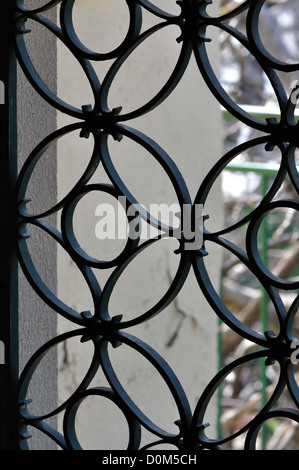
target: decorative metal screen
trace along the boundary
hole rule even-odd
[[[18,234],[17,252],[20,264],[32,287],[51,308],[77,327],[72,331],[56,337],[36,351],[21,374],[18,385],[20,448],[27,448],[27,425],[45,433],[63,449],[81,449],[75,430],[76,413],[81,402],[87,396],[97,395],[112,401],[121,409],[129,428],[128,450],[139,450],[143,428],[152,434],[152,443],[146,447],[154,449],[157,444],[167,444],[178,450],[225,449],[234,440],[244,434],[244,449],[255,449],[258,435],[263,425],[273,418],[289,419],[296,425],[299,421],[298,405],[299,401],[298,388],[294,370],[296,361],[292,360],[297,347],[293,326],[298,307],[298,280],[288,280],[277,276],[262,260],[258,239],[263,219],[278,208],[298,209],[299,180],[296,165],[296,151],[298,144],[298,125],[295,120],[296,96],[297,87],[286,91],[278,74],[298,71],[299,65],[276,59],[264,46],[259,26],[261,12],[266,0],[245,0],[223,16],[213,16],[209,0],[179,0],[180,13],[175,15],[163,10],[163,1],[125,0],[131,19],[124,41],[110,53],[95,53],[79,41],[73,25],[73,10],[76,0],[53,0],[36,9],[24,0],[15,2],[15,45],[18,61],[32,86],[52,107],[78,120],[44,138],[28,157],[17,178]],[[106,262],[89,257],[78,243],[73,228],[73,217],[76,206],[83,196],[94,190],[105,192],[115,198],[123,197],[125,208],[138,203],[127,190],[111,160],[107,143],[108,136],[120,141],[124,136],[144,148],[165,170],[177,195],[182,213],[184,205],[191,207],[191,220],[196,230],[201,222],[195,208],[202,207],[205,215],[205,202],[216,180],[232,159],[245,150],[261,145],[270,153],[275,149],[280,152],[280,165],[276,177],[260,203],[236,223],[216,232],[203,229],[203,244],[187,243],[183,222],[179,230],[159,225],[146,211],[127,219],[138,217],[162,229],[160,237],[144,242],[130,233],[122,253],[113,260]],[[153,110],[171,94],[184,74],[192,54],[211,93],[228,112],[248,127],[259,132],[258,137],[242,143],[224,155],[208,173],[192,202],[183,178],[169,155],[148,136],[127,125],[127,121],[138,118]],[[146,343],[126,332],[128,328],[149,321],[165,309],[176,296],[192,270],[204,295],[220,320],[253,346],[252,351],[224,366],[211,381],[199,398],[196,408],[192,410],[187,397],[174,372],[161,356]],[[127,322],[120,315],[111,318],[107,306],[111,291],[124,268],[148,246],[163,237],[163,229],[181,241],[177,255],[180,260],[176,275],[167,292],[150,310]],[[145,104],[129,113],[123,113],[121,108],[108,109],[109,90],[120,68],[132,53],[145,39],[170,25],[177,25],[182,33],[177,39],[180,45],[180,55],[169,78],[158,92]],[[208,58],[209,27],[215,27],[233,37],[254,59],[268,78],[276,96],[280,111],[280,119],[268,116],[264,122],[253,116],[236,103],[224,89]],[[263,405],[257,407],[255,416],[228,436],[212,439],[207,436],[206,409],[227,376],[241,365],[260,358],[265,362],[267,367],[274,362],[279,366],[278,380]],[[277,335],[270,331],[259,333],[247,326],[230,311],[214,288],[205,265],[209,255],[205,248],[207,242],[218,245],[234,255],[255,277],[266,292],[268,301],[273,305],[279,328]],[[50,144],[73,130],[80,130],[82,137],[93,136],[95,144],[91,159],[80,180],[60,202],[44,213],[32,214],[26,207],[28,185],[34,169]],[[32,416],[26,405],[26,394],[33,372],[46,352],[74,335],[91,342],[94,347],[93,359],[80,386],[59,408],[41,416]],[[90,83],[94,96],[94,107],[83,104],[81,110],[63,102],[50,90],[38,74],[27,50],[25,37],[31,33],[25,25],[28,19],[38,22],[64,43],[81,65]],[[141,355],[154,366],[171,392],[177,407],[177,433],[172,434],[154,424],[133,402],[121,384],[112,366],[108,352],[108,344],[121,348],[126,345]],[[36,270],[28,248],[26,227],[37,226],[67,251],[86,279],[94,302],[94,312],[81,313],[62,303],[44,284]],[[89,182],[100,162],[103,164],[112,184]],[[102,291],[92,270],[114,268],[106,286]],[[89,386],[98,368],[102,369],[111,387],[95,388]],[[101,84],[92,65],[96,61],[112,61],[107,73]],[[46,424],[46,418],[63,413],[63,434]],[[157,25],[141,33],[144,10],[158,18]],[[245,247],[240,249],[230,238],[230,233],[245,227]],[[280,189],[287,176],[295,196],[291,200],[280,197]],[[241,14],[246,15],[245,29],[241,33],[229,22]],[[43,220],[50,214],[60,215],[61,232]],[[281,296],[287,290],[297,294],[291,307],[286,309]],[[46,18],[47,10],[60,6],[57,25]],[[285,407],[276,405],[286,390],[292,403]]]

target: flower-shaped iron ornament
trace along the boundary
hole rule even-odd
[[[28,157],[19,173],[17,184],[18,224],[18,255],[20,264],[32,287],[49,307],[77,327],[73,331],[55,337],[35,352],[23,370],[19,382],[21,448],[27,448],[27,426],[35,427],[51,438],[63,449],[82,449],[75,427],[76,414],[83,400],[90,397],[97,397],[116,404],[128,424],[128,449],[140,450],[143,427],[154,436],[148,448],[164,443],[178,449],[225,449],[227,443],[241,435],[245,436],[244,447],[254,449],[260,428],[273,417],[287,418],[297,423],[299,395],[291,358],[293,341],[292,328],[299,302],[298,295],[287,312],[281,297],[281,291],[298,291],[299,281],[288,281],[276,276],[264,263],[259,253],[258,238],[261,224],[268,214],[278,208],[298,209],[298,200],[279,199],[279,189],[287,176],[298,195],[299,182],[295,159],[295,153],[299,143],[298,125],[295,120],[294,90],[285,90],[277,73],[299,71],[299,64],[290,64],[277,59],[268,51],[262,41],[259,30],[260,14],[266,0],[248,0],[241,2],[231,11],[221,16],[210,16],[211,0],[177,0],[177,15],[163,10],[163,2],[144,0],[124,0],[129,14],[129,20],[123,40],[110,51],[95,51],[84,45],[76,31],[73,17],[76,0],[59,0],[45,1],[37,9],[30,6],[33,2],[17,0],[15,11],[15,44],[18,61],[31,85],[48,104],[76,120],[43,139]],[[232,226],[213,232],[203,228],[203,245],[194,250],[181,242],[176,254],[179,259],[176,273],[167,291],[154,306],[129,320],[110,315],[109,300],[118,279],[133,259],[153,244],[160,242],[164,235],[145,241],[129,235],[122,250],[115,258],[107,261],[90,256],[78,243],[73,226],[74,212],[81,198],[94,191],[102,192],[117,200],[121,196],[128,206],[139,202],[129,191],[114,166],[107,142],[110,137],[121,142],[124,137],[147,152],[167,175],[175,191],[180,209],[189,204],[194,217],[196,205],[204,205],[216,180],[230,162],[243,151],[262,145],[267,152],[280,151],[280,166],[277,175],[262,201],[249,213]],[[127,121],[141,117],[161,104],[173,91],[182,78],[192,55],[196,58],[199,72],[214,96],[225,109],[245,125],[260,132],[260,136],[237,146],[218,161],[203,180],[193,202],[181,173],[169,155],[148,136],[127,125]],[[175,299],[191,270],[195,273],[198,285],[217,316],[230,328],[256,346],[256,350],[224,367],[212,380],[200,397],[194,413],[183,389],[174,372],[160,355],[142,340],[127,333],[127,329],[148,321],[161,312]],[[270,364],[275,360],[280,369],[278,381],[267,401],[250,421],[228,437],[212,439],[207,437],[206,409],[227,375],[241,365],[260,358]],[[251,115],[234,101],[224,89],[208,57],[209,28],[221,29],[247,50],[263,70],[273,88],[280,111],[280,120],[269,116],[264,122]],[[135,50],[152,35],[172,25],[178,29],[179,54],[168,79],[150,99],[129,112],[123,112],[121,106],[112,109],[108,106],[110,89],[121,67]],[[244,324],[226,306],[214,287],[206,266],[209,256],[205,248],[207,243],[217,244],[237,257],[255,277],[264,289],[274,307],[280,328],[278,335],[268,331],[259,334]],[[49,350],[71,338],[80,338],[93,344],[93,355],[81,383],[68,399],[56,409],[39,416],[31,414],[26,398],[31,379],[39,363]],[[93,140],[93,148],[87,167],[75,185],[57,204],[41,213],[31,213],[28,207],[28,187],[35,167],[44,156],[47,149],[60,138],[80,131],[80,137]],[[64,44],[83,69],[91,88],[94,102],[78,108],[60,99],[41,78],[27,48],[26,37],[30,34],[29,21],[38,23]],[[151,364],[161,376],[175,401],[177,412],[177,432],[171,433],[155,424],[134,402],[121,383],[113,367],[109,352],[111,344],[115,348],[129,348]],[[59,299],[43,282],[34,264],[28,245],[28,229],[35,226],[52,238],[68,253],[84,277],[92,295],[94,311],[79,312]],[[246,226],[246,242],[243,250],[229,239],[228,233]],[[89,183],[100,162],[112,183]],[[98,368],[104,372],[110,387],[89,387]],[[46,419],[63,412],[63,433],[59,433],[48,425]],[[293,409],[275,408],[276,403],[286,388],[293,401]],[[93,270],[113,269],[105,286],[101,288]],[[241,32],[231,26],[230,20],[246,13],[246,31]],[[97,76],[94,63],[110,61],[109,69],[101,82]],[[155,24],[145,30],[141,29],[144,11],[155,17]],[[43,219],[57,212],[60,218],[60,231]],[[57,25],[48,19],[46,13],[54,7],[59,13]],[[149,224],[160,225],[145,211],[137,216]],[[173,233],[169,226],[168,235]]]

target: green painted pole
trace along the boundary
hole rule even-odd
[[[268,263],[268,240],[269,234],[268,227],[267,218],[266,216],[261,225],[260,232],[261,258],[266,267]],[[261,289],[261,298],[260,311],[262,330],[263,333],[268,330],[268,296],[264,289]],[[267,401],[267,386],[266,367],[265,362],[263,359],[261,362],[261,383],[262,389],[261,404],[263,408],[266,405]],[[268,185],[268,176],[263,173],[261,180],[261,193],[263,199],[267,193]],[[264,450],[266,449],[267,441],[268,434],[266,425],[263,425],[261,434],[262,448]]]

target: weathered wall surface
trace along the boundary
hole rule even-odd
[[[19,280],[20,298],[19,310],[20,336],[20,371],[36,350],[56,334],[57,326],[57,316],[35,293],[20,270]],[[46,104],[44,100],[37,95],[19,68],[18,75],[18,132],[19,162],[20,167],[33,149],[42,139],[55,130],[56,126],[56,111]],[[37,369],[29,389],[28,398],[32,399],[32,404],[28,408],[35,413],[42,413],[46,410],[55,409],[57,401],[57,351],[52,351]],[[56,173],[57,175],[55,147],[47,151],[47,157],[42,159],[42,163],[35,169],[28,191],[32,200],[27,209],[38,211],[55,204],[57,196]],[[44,29],[32,24],[32,31],[28,38],[28,48],[32,59],[37,65],[39,72],[54,91],[56,87],[56,39]],[[28,233],[32,236],[28,241],[36,268],[51,290],[56,292],[57,271],[55,242],[41,232],[28,226]],[[56,449],[55,445],[41,433],[28,429],[33,436],[27,443],[33,450]],[[56,14],[55,10],[50,13],[51,20],[55,21]],[[55,218],[50,221],[55,224]]]
[[[206,173],[221,154],[220,108],[211,96],[192,58],[188,69],[181,82],[169,98],[156,110],[127,124],[143,132],[157,142],[174,160],[181,172],[193,198]],[[173,369],[185,390],[192,408],[217,369],[217,318],[200,292],[192,271],[177,299],[164,311],[151,320],[128,331],[149,344],[163,356]],[[161,297],[174,275],[178,259],[174,252],[176,244],[167,240],[147,250],[135,260],[119,282],[111,300],[112,315],[123,314],[125,318],[130,318],[145,310]],[[123,110],[128,110],[148,99],[170,73],[178,56],[179,46],[175,39],[178,35],[178,30],[170,29],[144,42],[139,56],[136,50],[111,91],[111,107],[123,106]],[[168,430],[176,430],[174,422],[177,418],[174,402],[159,375],[137,354],[124,346],[111,351],[114,365],[124,387],[144,412],[155,422]],[[136,146],[124,139],[121,143],[111,142],[111,149],[117,160],[118,169],[127,186],[140,202],[157,203],[176,203],[171,184],[161,169]],[[125,3],[118,0],[99,1],[82,0],[76,2],[75,26],[83,43],[96,50],[109,50],[112,38],[123,38],[129,20]],[[84,448],[102,449],[125,448],[127,433],[120,414],[107,403],[90,399],[83,403],[78,414],[78,435]],[[83,172],[92,150],[92,141],[74,136],[60,140],[58,147],[58,197],[63,196]],[[79,383],[87,369],[91,358],[90,344],[73,341],[65,344],[59,353],[59,400],[66,399]],[[76,106],[90,103],[92,99],[87,80],[64,47],[58,44],[58,95]],[[119,246],[115,240],[110,246],[96,237],[95,228],[99,219],[96,215],[96,208],[103,200],[96,194],[83,200],[78,209],[76,233],[88,252],[100,256],[117,252]],[[58,296],[78,311],[93,310],[90,295],[73,262],[60,251],[58,261]],[[209,256],[210,274],[218,287],[221,260],[218,251],[211,251]],[[219,190],[210,201],[210,206],[205,208],[205,213],[213,213],[212,223],[221,217],[221,200]],[[59,319],[59,332],[67,331],[71,327],[66,320]],[[92,181],[107,181],[103,171],[99,169]],[[104,377],[99,373],[92,384],[107,385]],[[217,40],[211,44],[211,56],[217,60]],[[72,120],[58,114],[58,125],[62,126]],[[211,411],[210,422],[216,422],[216,407]],[[94,64],[101,78],[103,74],[103,65]],[[108,274],[96,273],[103,285]],[[166,8],[173,8],[173,2],[167,2]],[[150,14],[144,20],[150,24]]]

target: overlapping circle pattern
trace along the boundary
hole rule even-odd
[[[19,385],[19,397],[21,409],[21,447],[26,448],[24,428],[30,425],[45,433],[63,449],[82,449],[75,428],[76,413],[84,399],[94,396],[111,401],[121,410],[128,425],[128,449],[139,450],[143,426],[155,436],[150,447],[165,443],[179,449],[223,449],[226,443],[242,434],[246,434],[245,448],[254,449],[261,425],[273,417],[286,417],[298,423],[298,389],[290,356],[293,337],[291,333],[299,302],[299,295],[287,312],[280,296],[280,291],[299,289],[298,283],[278,278],[264,265],[259,253],[257,240],[261,223],[270,211],[286,207],[298,211],[298,200],[281,200],[277,195],[287,174],[298,195],[299,185],[295,157],[299,134],[294,115],[295,106],[290,97],[292,90],[284,90],[277,73],[298,70],[299,64],[292,65],[277,59],[267,51],[261,40],[259,32],[259,18],[265,0],[245,0],[231,12],[219,17],[209,15],[210,0],[178,0],[179,14],[174,14],[163,10],[162,2],[143,0],[125,0],[130,19],[125,36],[120,44],[109,52],[94,51],[85,46],[74,28],[73,15],[76,0],[51,0],[35,9],[22,0],[16,0],[16,48],[18,60],[27,78],[38,93],[54,108],[79,120],[74,124],[68,125],[46,137],[32,152],[19,173],[17,188],[19,222],[18,231],[18,254],[20,263],[32,287],[53,310],[75,324],[77,329],[54,338],[38,350],[30,360],[21,375]],[[268,152],[277,147],[280,152],[280,168],[274,181],[263,200],[249,214],[234,225],[215,232],[204,230],[204,241],[217,244],[232,253],[253,273],[265,290],[274,306],[280,326],[279,335],[268,332],[261,334],[250,329],[234,316],[225,305],[213,285],[206,267],[208,256],[204,247],[196,251],[187,251],[182,244],[176,254],[180,259],[175,277],[164,296],[150,309],[125,322],[121,316],[111,317],[108,308],[109,299],[120,276],[132,260],[158,240],[141,241],[129,237],[121,253],[110,261],[93,258],[80,247],[73,229],[73,215],[79,200],[92,191],[102,191],[115,198],[125,195],[128,205],[137,202],[125,185],[113,164],[107,144],[108,136],[121,141],[124,136],[145,149],[167,175],[175,191],[181,208],[185,204],[205,204],[214,183],[229,162],[243,151],[263,144]],[[261,137],[243,143],[223,156],[208,173],[192,202],[182,175],[169,155],[148,136],[126,125],[126,121],[137,118],[151,111],[168,97],[178,84],[186,69],[193,53],[200,72],[212,93],[227,110],[246,125],[263,133]],[[193,413],[187,397],[175,373],[159,354],[141,340],[127,333],[126,329],[149,320],[161,312],[176,297],[192,268],[198,281],[199,286],[217,315],[233,330],[257,346],[257,351],[236,360],[219,371],[202,394]],[[206,436],[205,412],[211,400],[226,376],[238,366],[258,358],[277,361],[280,367],[279,380],[269,400],[251,421],[234,434],[222,439],[211,439]],[[263,69],[273,87],[281,115],[279,122],[271,117],[264,122],[248,114],[227,94],[213,69],[208,56],[209,28],[218,28],[233,36],[255,59]],[[122,65],[140,44],[155,33],[174,24],[178,26],[181,33],[177,40],[180,47],[180,53],[169,77],[157,94],[137,109],[123,114],[120,102],[118,108],[109,109],[108,102],[110,88]],[[39,214],[30,213],[26,206],[28,185],[36,165],[44,156],[47,148],[61,137],[74,131],[80,131],[82,138],[92,134],[94,141],[93,151],[85,171],[67,195],[53,207]],[[29,384],[37,366],[50,349],[75,336],[93,344],[93,355],[85,376],[76,391],[58,408],[40,416],[33,416],[27,406],[26,397]],[[81,66],[89,82],[95,102],[80,109],[60,99],[43,81],[31,60],[24,37],[30,33],[25,27],[28,19],[37,22],[63,42]],[[177,408],[177,433],[169,433],[151,421],[130,397],[120,382],[113,368],[109,354],[109,345],[120,348],[125,345],[141,355],[155,368],[169,389]],[[44,283],[35,267],[28,248],[26,226],[34,225],[52,237],[71,257],[84,277],[91,292],[94,304],[94,312],[78,312],[61,301]],[[234,245],[225,235],[247,224],[245,251]],[[45,423],[46,419],[64,411],[64,435],[60,434]],[[103,370],[111,388],[88,388],[99,366]],[[101,161],[112,184],[91,184],[90,181]],[[229,20],[246,11],[247,16],[246,35],[229,26]],[[112,64],[101,84],[91,62],[112,60]],[[275,405],[286,387],[294,403],[293,409],[276,409]],[[102,290],[92,269],[114,268],[112,273]],[[61,210],[61,233],[42,219]],[[145,32],[141,30],[144,9],[159,20]],[[44,12],[60,6],[59,20],[57,25],[47,19]],[[140,217],[151,223],[150,215],[145,211]]]

